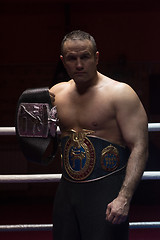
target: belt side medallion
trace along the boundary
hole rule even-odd
[[[117,148],[112,145],[110,145],[108,146],[102,150],[101,160],[101,164],[102,168],[106,171],[111,171],[109,172],[116,170],[119,164],[119,153],[117,149]]]
[[[89,133],[89,131],[77,132],[73,130],[71,131],[70,132],[70,137],[66,143],[65,145],[64,152],[64,166],[67,173],[72,179],[77,180],[83,180],[87,178],[92,172],[94,168],[96,159],[95,150],[93,145],[89,139],[88,140],[87,136]]]

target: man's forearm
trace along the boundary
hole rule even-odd
[[[125,178],[118,196],[127,199],[128,202],[130,202],[138,184],[140,181],[146,165],[146,163],[148,156],[148,150],[147,146],[142,150],[138,150],[136,149],[132,151],[128,161]]]

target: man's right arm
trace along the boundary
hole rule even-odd
[[[123,222],[126,218],[128,214],[130,202],[137,186],[139,182],[144,171],[148,155],[148,123],[146,114],[144,109],[139,99],[133,90],[125,85],[122,85],[122,89],[120,86],[120,94],[117,93],[116,100],[118,95],[118,100],[116,104],[117,116],[117,120],[123,137],[125,141],[131,152],[128,162],[126,171],[126,175],[121,189],[117,198],[111,203],[108,206],[107,212],[108,220],[114,223],[119,223]]]

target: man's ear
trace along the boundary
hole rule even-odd
[[[97,51],[95,55],[96,63],[98,66],[99,58],[99,51]]]
[[[60,55],[60,58],[63,63],[64,63],[64,59],[62,55]]]
[[[65,68],[65,61],[63,55],[60,55],[60,58]]]

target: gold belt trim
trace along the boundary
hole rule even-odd
[[[70,178],[77,181],[86,179],[92,172],[94,168],[96,159],[96,155],[94,147],[90,140],[86,136],[93,131],[88,131],[88,130],[81,132],[77,132],[73,130],[70,131],[70,136],[65,145],[64,150],[63,157],[64,167],[67,173]]]

